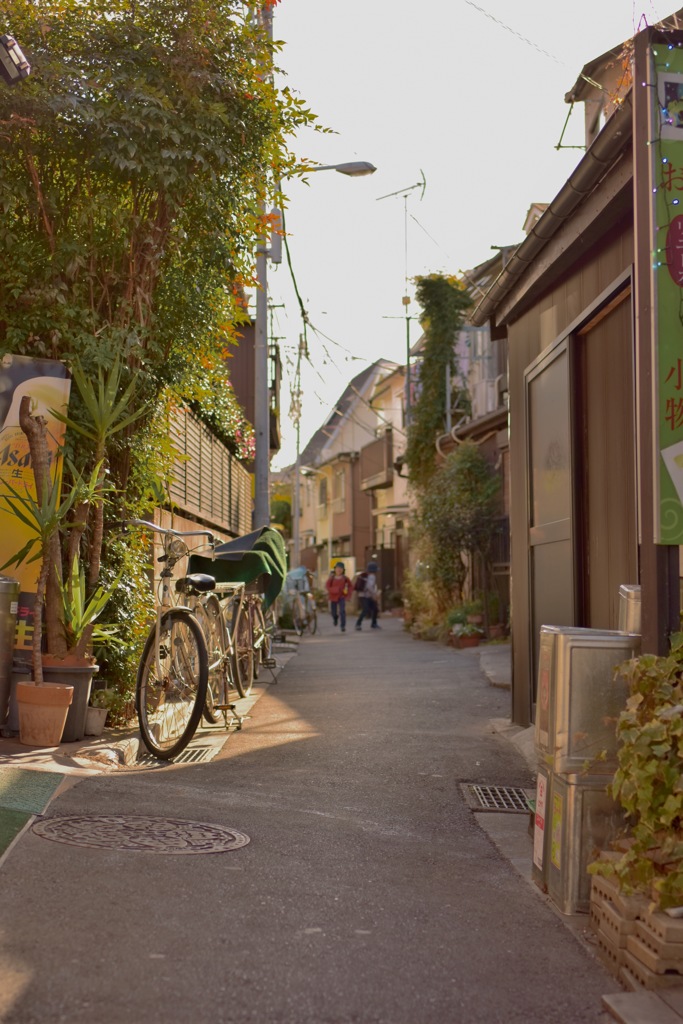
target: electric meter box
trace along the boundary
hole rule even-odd
[[[546,817],[546,828],[548,832],[547,861],[544,866],[548,892],[555,905],[565,915],[589,912],[590,906],[591,876],[588,871],[588,865],[597,859],[598,852],[604,850],[626,829],[624,811],[607,792],[608,781],[604,776],[552,775]]]
[[[615,771],[617,748],[616,726],[629,694],[626,680],[615,675],[615,667],[640,653],[640,638],[638,634],[582,628],[543,625],[540,631],[538,686],[535,727],[535,746],[540,765],[552,773],[569,774],[589,770],[591,774],[610,775]]]

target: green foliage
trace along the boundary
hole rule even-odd
[[[30,59],[33,73],[17,89],[0,89],[0,348],[5,352],[64,360],[74,367],[75,378],[94,382],[94,399],[72,390],[66,448],[76,470],[64,473],[65,494],[94,463],[102,461],[97,514],[77,540],[87,559],[100,547],[104,520],[144,514],[167,495],[172,452],[163,413],[171,402],[188,402],[240,459],[253,455],[253,434],[230,386],[228,366],[236,328],[245,318],[242,287],[252,279],[256,241],[267,227],[266,206],[296,165],[287,140],[315,117],[289,89],[276,89],[272,73],[278,48],[254,19],[252,6],[233,0],[196,0],[190,5],[170,0],[40,0],[7,0],[2,13]],[[84,426],[96,422],[101,398],[114,416],[104,433]],[[138,579],[134,564],[125,563],[119,593]],[[104,586],[117,574],[105,561]],[[130,664],[125,657],[109,664],[113,671]],[[95,587],[94,572],[85,576],[91,594]],[[104,558],[116,557],[105,543]]]
[[[32,61],[33,73],[17,90],[0,90],[0,343],[6,351],[63,359],[77,355],[87,375],[120,354],[133,373],[145,373],[136,401],[153,400],[170,384],[185,400],[198,402],[220,431],[242,449],[243,415],[229,395],[227,361],[235,325],[244,317],[240,297],[241,281],[251,278],[255,241],[264,227],[263,206],[295,164],[285,140],[314,117],[288,89],[277,91],[270,72],[277,49],[238,0],[203,0],[180,6],[173,0],[91,0],[49,0],[37,6],[25,0],[8,0],[2,11]],[[126,485],[130,459],[110,459],[118,486]]]
[[[683,904],[683,632],[672,637],[671,651],[667,657],[643,655],[624,664],[617,670],[628,680],[631,694],[619,719],[617,730],[619,739],[618,766],[611,788],[613,796],[619,801],[629,817],[633,842],[620,859],[607,865],[597,863],[592,870],[615,873],[621,886],[628,891],[640,891],[652,896],[662,909]]]
[[[120,584],[120,577],[115,578],[107,587],[101,585],[88,597],[86,590],[85,572],[76,557],[67,578],[61,588],[63,612],[63,625],[68,649],[76,648],[87,633],[93,644],[101,646],[111,645],[120,646],[123,642],[119,636],[119,627],[112,624],[103,624],[98,622],[113,593]]]
[[[292,534],[292,515],[291,500],[288,496],[277,494],[272,497],[270,505],[271,522],[280,524],[283,528],[285,537],[290,537]]]
[[[488,558],[494,524],[498,514],[500,481],[479,447],[472,442],[464,442],[448,455],[443,464],[433,476],[429,488],[420,495],[418,510],[418,525],[429,552],[429,572],[438,604],[444,611],[455,602],[461,603],[468,570],[464,555]]]
[[[464,623],[457,623],[453,625],[450,631],[452,636],[456,638],[465,637],[483,637],[484,631],[474,623],[466,622]]]
[[[450,630],[450,628],[456,625],[465,625],[467,621],[467,613],[464,606],[460,605],[450,609],[446,615],[446,623]]]
[[[466,311],[471,305],[471,298],[461,281],[449,276],[433,274],[417,278],[416,297],[424,312],[422,323],[426,339],[422,360],[419,367],[419,395],[411,411],[406,457],[411,483],[420,493],[428,487],[436,469],[435,440],[445,429],[445,393],[446,369],[450,368],[453,378],[457,373],[455,343]]]
[[[107,617],[117,624],[119,644],[115,648],[108,646],[94,649],[100,669],[100,678],[106,678],[109,690],[120,696],[120,714],[133,711],[131,700],[134,689],[139,659],[154,618],[154,600],[149,583],[152,570],[148,539],[142,534],[127,533],[124,537],[119,533],[107,534],[107,557],[102,572],[102,585],[108,589],[114,579],[120,580],[109,601]]]

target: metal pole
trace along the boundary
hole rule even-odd
[[[447,364],[446,368],[445,381],[446,390],[445,399],[445,428],[447,433],[450,433],[452,427],[451,406],[451,375],[450,364]]]
[[[410,424],[411,402],[411,380],[410,357],[410,317],[406,311],[406,369],[405,392],[405,424],[407,428]]]
[[[264,231],[258,238],[256,266],[257,284],[254,365],[254,419],[255,435],[253,528],[270,525],[269,478],[270,446],[270,417],[267,326],[267,246],[268,240]],[[272,11],[265,3],[261,9],[260,16],[269,39],[272,38]],[[260,204],[260,214],[265,225],[266,204],[264,200]]]
[[[254,355],[254,417],[255,421],[254,500],[253,528],[270,525],[269,499],[269,466],[270,452],[269,429],[269,390],[268,367],[267,318],[267,265],[266,238],[263,234],[259,239],[257,253],[256,270],[258,285],[256,300],[255,346]],[[261,205],[261,212],[265,215],[265,204]]]
[[[298,567],[300,563],[300,472],[301,465],[300,450],[300,416],[297,416],[296,425],[296,457],[294,475],[292,512],[293,518],[293,530],[292,528],[293,541],[292,560],[291,569]]]

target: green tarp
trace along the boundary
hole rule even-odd
[[[264,608],[269,607],[281,592],[287,570],[285,544],[279,532],[269,527],[264,527],[247,535],[217,546],[214,559],[192,554],[188,564],[188,573],[205,573],[214,577],[218,583],[242,582],[249,584],[258,582],[264,597]]]

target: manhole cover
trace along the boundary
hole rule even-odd
[[[100,816],[70,816],[45,818],[34,823],[31,830],[38,836],[55,842],[84,847],[178,855],[223,853],[241,848],[249,843],[249,837],[237,830],[217,825],[184,820],[142,816],[104,815]]]
[[[465,784],[461,787],[466,800],[471,809],[478,811],[491,811],[521,813],[529,813],[530,809],[529,801],[534,795],[521,788],[496,786],[489,786],[474,784]]]

